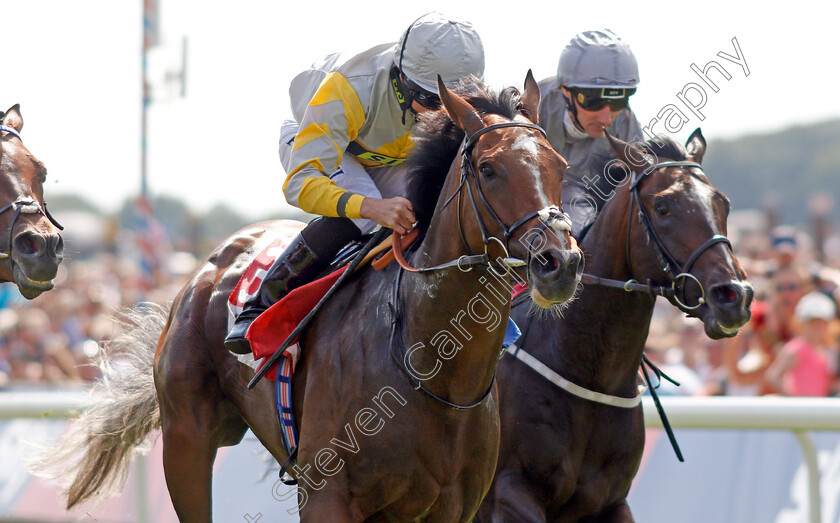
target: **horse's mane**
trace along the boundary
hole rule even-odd
[[[683,145],[675,141],[667,135],[658,135],[653,138],[644,142],[630,142],[635,146],[641,149],[646,153],[654,155],[653,161],[657,163],[668,160],[682,161],[687,159],[687,152]],[[588,164],[592,166],[590,172],[600,174],[606,174],[606,176],[598,176],[602,183],[607,184],[602,188],[604,193],[610,193],[615,186],[605,180],[620,180],[629,174],[622,162],[615,164],[615,154],[610,148],[605,150],[594,154]],[[610,198],[605,200],[598,195],[589,193],[591,197],[597,200],[598,210],[596,221],[603,215],[603,210]],[[578,241],[582,242],[593,222],[584,228]],[[629,188],[629,183],[623,185]],[[609,170],[608,174],[605,170]]]
[[[644,142],[630,142],[634,145],[640,148],[646,153],[654,155],[657,162],[668,160],[681,161],[686,160],[687,152],[683,145],[675,141],[669,136],[660,134],[651,139]],[[610,148],[595,155],[589,164],[593,173],[603,173],[609,164],[611,168],[616,169],[615,174],[611,179],[620,179],[624,177],[626,173],[623,166],[614,164],[615,157],[614,153]]]
[[[456,126],[443,108],[437,111],[424,113],[418,117],[418,123],[412,130],[415,146],[408,160],[408,197],[412,204],[421,235],[425,233],[428,228],[443,186],[452,163],[464,138],[464,132]],[[520,98],[520,93],[515,87],[508,87],[499,92],[492,91],[479,79],[472,77],[462,82],[451,90],[467,100],[478,112],[481,116],[495,114],[512,120],[517,114],[521,114],[533,121],[533,116],[524,111]]]
[[[687,156],[687,152],[684,146],[674,140],[669,136],[660,134],[649,140],[638,145],[648,153],[655,155],[659,162],[666,159],[670,160],[681,161],[686,160]]]

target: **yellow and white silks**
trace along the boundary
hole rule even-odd
[[[294,121],[285,122],[281,131],[280,150],[281,161],[288,175],[282,188],[289,203],[313,214],[336,217],[360,218],[360,207],[364,197],[381,197],[378,188],[385,172],[396,177],[404,170],[401,166],[413,146],[409,131],[415,121],[412,113],[407,111],[403,125],[403,113],[389,77],[396,43],[377,46],[346,60],[341,54],[328,55],[292,80],[290,91]]]

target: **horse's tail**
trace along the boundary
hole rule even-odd
[[[103,376],[92,389],[92,403],[73,424],[70,430],[61,441],[30,463],[33,474],[59,480],[63,485],[69,508],[95,497],[106,497],[120,493],[125,485],[133,451],[147,452],[150,447],[145,438],[151,431],[160,427],[160,414],[153,377],[153,366],[157,343],[167,320],[168,309],[157,305],[145,304],[119,312],[116,320],[120,328],[120,333],[103,347],[97,362]]]

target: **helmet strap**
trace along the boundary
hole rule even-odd
[[[402,111],[402,124],[405,125],[405,119],[406,111],[410,111],[414,112],[411,106],[412,101],[408,95],[408,91],[405,86],[401,78],[401,72],[397,66],[392,67],[389,75],[392,88]]]
[[[579,121],[577,111],[577,106],[573,98],[568,98],[564,95],[563,95],[567,102],[567,110],[571,113],[573,122],[576,128],[581,131],[586,132],[585,130]]]
[[[412,100],[405,96],[407,92],[399,76],[402,74],[402,66],[404,53],[410,32],[414,25],[426,15],[424,14],[417,18],[407,29],[403,36],[398,65],[396,69],[396,82],[393,76],[394,74],[394,68],[392,68],[392,77],[391,81],[395,91],[402,110],[402,124],[405,125],[406,110],[410,110],[414,115],[414,111],[412,107]]]

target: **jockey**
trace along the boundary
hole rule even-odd
[[[471,23],[432,12],[420,17],[404,32],[399,42],[380,45],[351,57],[332,53],[293,79],[290,90],[293,118],[282,123],[280,137],[280,158],[287,175],[283,188],[287,202],[307,212],[320,215],[308,225],[269,269],[256,296],[244,305],[225,341],[226,348],[236,353],[250,353],[250,346],[245,336],[253,320],[289,291],[306,283],[329,264],[340,249],[380,225],[401,234],[408,232],[415,221],[411,203],[405,198],[406,170],[404,163],[413,145],[409,132],[417,114],[440,107],[437,74],[450,86],[472,75],[482,77],[484,70],[484,46]]]
[[[641,141],[642,129],[636,117],[628,106],[629,97],[635,93],[639,78],[637,61],[629,46],[609,29],[595,31],[585,31],[575,35],[561,53],[557,76],[546,79],[539,83],[542,98],[539,111],[539,121],[546,131],[549,142],[567,161],[569,165],[565,175],[562,199],[564,210],[570,214],[573,222],[573,236],[580,239],[582,233],[594,220],[600,207],[614,194],[613,190],[621,182],[600,171],[613,154],[604,134],[604,128],[613,136],[628,142]]]

